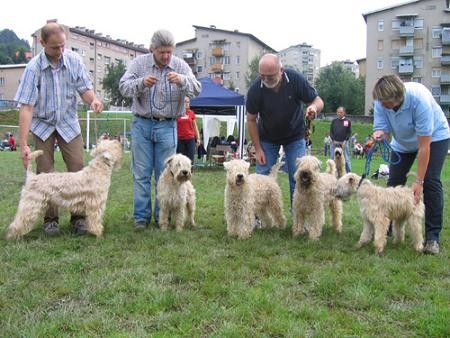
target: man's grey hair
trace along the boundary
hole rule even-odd
[[[172,33],[166,30],[159,30],[155,32],[154,33],[152,37],[150,46],[150,50],[152,50],[156,49],[160,47],[175,47],[175,41],[173,36]]]

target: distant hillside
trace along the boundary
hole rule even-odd
[[[28,42],[24,39],[19,39],[15,33],[11,30],[7,29],[2,29],[4,30],[0,30],[0,65],[11,64],[26,63],[27,61],[25,56],[25,52],[30,51],[30,46]]]

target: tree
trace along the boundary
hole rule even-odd
[[[328,112],[335,111],[340,106],[344,106],[349,114],[364,114],[364,100],[365,82],[363,77],[356,78],[353,72],[343,66],[343,64],[339,62],[335,62],[321,69],[315,83],[315,86],[320,96],[323,100],[325,104],[324,111]]]
[[[30,49],[29,43],[26,40],[20,39],[17,36],[12,30],[4,29],[0,31],[0,64],[26,63],[27,61],[25,57],[25,51],[29,51]]]
[[[261,55],[255,55],[250,62],[248,66],[248,69],[246,73],[246,82],[247,88],[249,88],[252,82],[256,79],[259,74],[259,62]]]
[[[122,96],[119,90],[119,82],[126,70],[126,68],[123,62],[119,61],[117,65],[111,64],[107,66],[107,74],[104,78],[102,83],[103,87],[109,98],[112,105],[121,106],[127,106],[131,105],[132,98],[126,98]]]

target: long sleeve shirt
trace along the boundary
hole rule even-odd
[[[347,141],[350,139],[352,132],[351,125],[351,121],[345,117],[343,118],[337,118],[332,121],[330,128],[330,136],[333,141],[342,142]]]
[[[175,56],[172,56],[169,64],[162,69],[155,64],[153,54],[146,54],[137,57],[133,60],[125,73],[120,80],[119,89],[123,96],[133,98],[132,109],[133,113],[142,117],[173,118],[183,116],[185,112],[184,103],[185,96],[192,97],[198,96],[201,90],[201,84],[194,76],[190,67],[185,61]],[[167,79],[167,74],[173,71],[181,75],[181,85],[170,83]],[[151,87],[144,87],[144,77],[151,75],[157,77],[157,82]]]

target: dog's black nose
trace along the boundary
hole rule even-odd
[[[183,176],[184,176],[188,175],[188,171],[186,170],[182,170],[181,172]]]
[[[244,176],[243,174],[238,174],[237,176],[237,180],[242,180]]]

